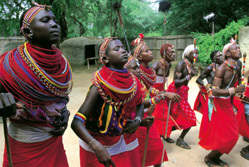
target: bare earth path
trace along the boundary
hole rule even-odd
[[[91,83],[92,72],[96,70],[95,66],[91,66],[89,71],[86,67],[73,67],[74,78],[74,87],[72,92],[70,95],[70,101],[68,107],[71,113],[69,122],[69,126],[64,135],[63,140],[70,167],[80,167],[79,158],[79,145],[77,136],[73,132],[70,127],[71,122],[74,115],[77,111],[84,100],[87,91]],[[169,160],[169,161],[164,163],[163,167],[206,167],[203,160],[205,155],[209,152],[204,149],[198,145],[198,136],[200,124],[196,125],[198,126],[192,128],[184,140],[193,148],[190,150],[185,150],[179,147],[174,144],[168,144],[167,142],[166,148]],[[236,145],[233,149],[229,155],[222,156],[223,160],[227,162],[232,167],[249,167],[249,161],[242,158],[239,154],[241,148],[249,144],[245,142],[240,137]],[[199,90],[195,82],[196,78],[193,78],[189,84],[190,88],[189,95],[189,103],[193,106],[196,96]],[[2,123],[0,123],[0,164],[2,164],[2,158],[4,146],[4,142],[3,129]],[[180,134],[180,131],[174,131],[171,136],[175,141]],[[196,112],[197,117],[200,123],[202,115]],[[169,82],[172,82],[172,76],[169,77]]]

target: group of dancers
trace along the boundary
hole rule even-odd
[[[236,143],[240,135],[249,138],[249,116],[248,112],[249,86],[244,84],[244,72],[240,70],[246,66],[239,61],[242,55],[238,44],[234,41],[224,46],[223,52],[213,51],[210,57],[213,63],[204,70],[196,81],[200,89],[193,110],[188,101],[189,81],[198,74],[195,64],[198,59],[198,49],[194,44],[186,47],[182,56],[182,60],[176,65],[173,76],[173,80],[166,89],[165,87],[172,65],[176,55],[174,45],[165,43],[160,50],[161,59],[150,65],[153,60],[153,54],[141,36],[131,42],[132,50],[129,54],[121,41],[115,37],[105,38],[99,49],[99,59],[104,66],[93,74],[92,84],[82,105],[74,116],[71,127],[80,140],[80,167],[88,166],[95,167],[105,166],[128,167],[153,166],[157,167],[169,159],[163,142],[174,143],[184,149],[191,149],[184,139],[191,127],[196,126],[196,116],[194,110],[203,113],[199,136],[200,140],[199,145],[206,149],[212,151],[204,158],[204,162],[211,167],[221,166],[228,167],[228,164],[220,159],[221,155],[229,153]],[[69,167],[62,141],[62,137],[68,125],[69,112],[66,106],[69,101],[69,94],[73,88],[72,71],[70,65],[59,49],[51,46],[59,41],[60,26],[56,23],[54,14],[50,11],[50,6],[36,4],[22,14],[20,22],[22,33],[28,42],[0,56],[0,115],[10,119],[8,138],[9,140],[5,147],[3,167],[8,167],[13,163],[14,167],[32,166],[43,167]],[[171,133],[176,129],[183,130],[176,141],[170,138]],[[240,153],[244,158],[249,159],[249,146],[243,147]]]

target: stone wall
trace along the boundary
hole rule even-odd
[[[249,70],[249,27],[244,27],[240,29],[239,32],[239,43],[242,54],[245,53],[247,54],[245,66],[246,67],[246,71]],[[243,59],[244,58],[241,58],[241,62]]]
[[[71,65],[85,65],[86,58],[85,53],[85,46],[88,45],[95,45],[95,57],[98,57],[98,48],[100,45],[104,40],[100,38],[88,37],[78,37],[74,38],[71,38],[67,40],[64,41],[60,46],[60,48],[64,56],[67,58]]]

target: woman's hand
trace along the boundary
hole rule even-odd
[[[55,126],[55,130],[49,132],[53,135],[58,136],[62,136],[67,128],[68,124],[68,122],[70,114],[69,109],[68,111],[65,107],[63,110],[62,108],[61,115],[61,116],[56,118],[56,119],[52,125],[54,128]]]
[[[151,116],[148,116],[144,119],[143,119],[140,125],[141,126],[149,127],[152,126],[152,125],[154,122],[155,117]]]
[[[96,140],[94,140],[89,146],[95,151],[96,155],[97,158],[100,163],[101,163],[106,167],[110,167],[110,164],[112,167],[116,167],[114,163],[111,158],[110,154],[108,152],[101,143]]]

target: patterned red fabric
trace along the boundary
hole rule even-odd
[[[245,116],[245,110],[244,103],[239,100],[235,98],[234,97],[234,101],[233,102],[236,108],[238,109],[236,117],[237,119],[239,131],[240,135],[245,137],[249,138],[249,125],[247,120]]]
[[[205,132],[206,133],[203,133],[199,143],[199,145],[208,150],[217,150],[221,153],[223,154],[224,153],[228,154],[232,149],[238,140],[239,134],[238,126],[235,114],[233,110],[233,107],[231,103],[231,98],[221,98],[215,97],[214,100],[214,104],[216,108],[217,111],[213,111],[212,114],[211,120]]]
[[[55,166],[62,167],[67,167],[69,166],[67,160],[64,148],[62,142],[62,138],[61,136],[57,137],[53,137],[47,140],[41,142],[35,143],[25,143],[19,142],[13,139],[9,136],[10,146],[12,157],[13,166],[16,167],[57,167]],[[8,157],[6,147],[4,153],[4,158],[3,167],[9,167],[8,162]]]
[[[166,131],[166,127],[168,111],[168,105],[167,101],[164,100],[162,101],[156,105],[154,111],[152,115],[155,117],[154,124],[156,127],[158,131],[161,136],[164,136]],[[170,136],[172,130],[173,122],[170,116],[168,124],[167,137],[171,137]],[[164,88],[163,83],[156,83],[154,86],[154,88],[156,88],[160,91],[162,91]]]
[[[159,164],[161,164],[162,153],[163,149],[163,144],[161,139],[156,128],[153,123],[149,130],[149,134],[148,141],[146,159],[145,166],[149,166]],[[145,127],[141,127],[141,126],[137,129],[136,133],[139,143],[139,149],[141,162],[143,159],[144,152],[145,146],[145,139],[147,132],[147,128]],[[163,161],[168,161],[166,150],[165,149]]]
[[[191,108],[190,104],[188,102],[188,93],[189,87],[185,85],[183,85],[177,88],[175,87],[175,83],[173,82],[169,85],[168,90],[169,92],[173,92],[178,94],[181,96],[182,100],[178,103],[172,103],[171,106],[171,111],[173,119],[174,119],[179,126],[179,127],[183,129],[187,129],[193,126],[196,126],[196,117],[195,113]]]

